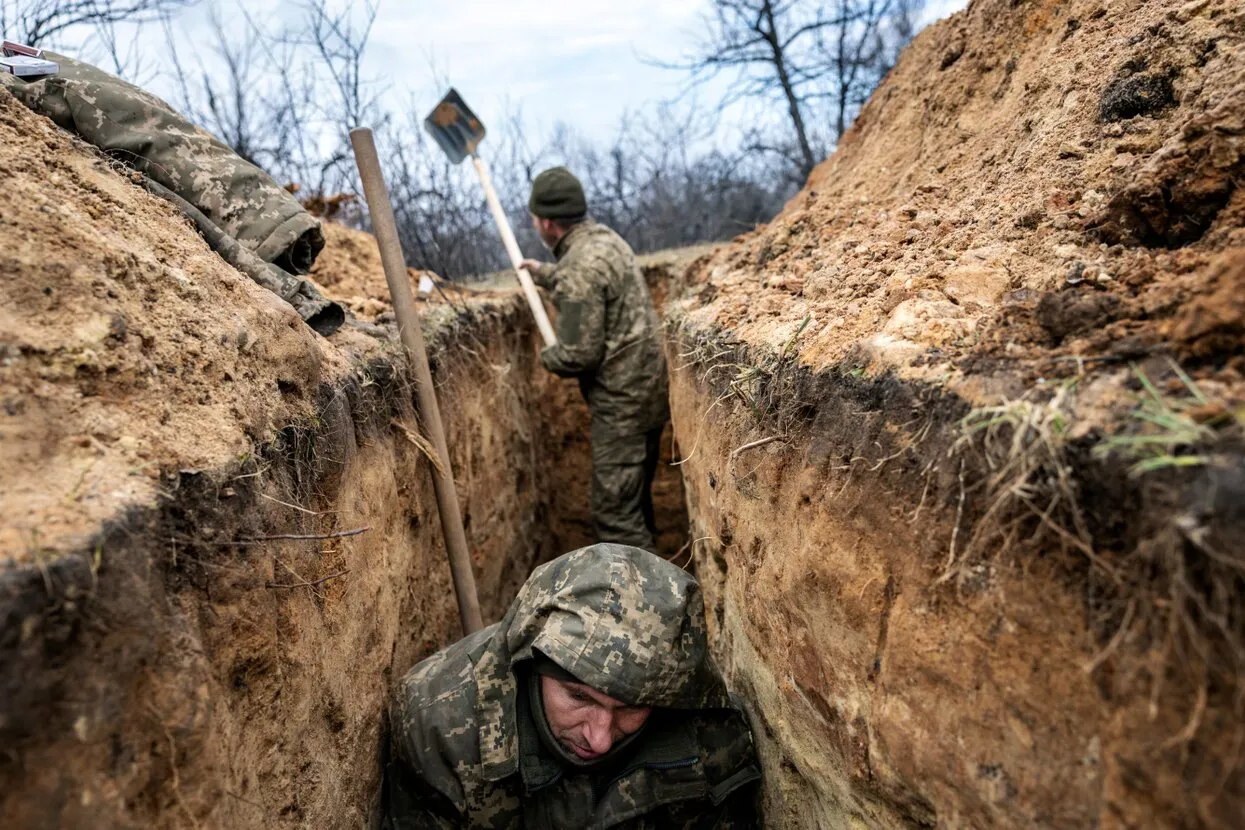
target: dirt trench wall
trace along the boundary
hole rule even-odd
[[[168,497],[116,519],[85,550],[41,567],[7,571],[3,580],[5,700],[0,713],[6,752],[0,763],[0,823],[11,827],[363,826],[376,792],[383,708],[394,673],[460,635],[426,458],[405,432],[417,429],[406,386],[383,360],[343,381],[321,387],[315,417],[288,426],[254,457],[227,469],[168,471],[160,481]],[[439,389],[486,620],[498,618],[532,563],[557,549],[543,523],[549,516],[542,444],[557,428],[542,420],[531,331],[516,306],[510,314],[480,317],[436,351]],[[246,537],[347,532],[368,529],[341,539],[238,542]]]
[[[777,827],[1237,827],[1245,806],[1245,356],[1245,192],[1238,185],[1245,166],[1245,14],[1228,0],[973,0],[965,10],[924,30],[908,47],[839,145],[774,221],[706,255],[687,270],[667,309],[673,414],[692,523],[693,567],[706,588],[716,652],[734,689],[750,702],[764,764],[767,825]]]
[[[134,184],[125,168],[33,114],[0,89],[0,171],[9,198],[0,217],[0,721],[0,827],[361,827],[374,817],[388,695],[396,675],[461,635],[425,453],[374,239],[331,223],[312,277],[363,321],[322,339],[305,326],[291,308],[225,264],[174,209]],[[447,284],[419,304],[485,621],[497,620],[533,565],[595,540],[590,518],[589,416],[576,383],[543,370],[533,323],[510,274],[474,288]],[[684,544],[686,521],[678,472],[665,466],[656,487],[662,551],[671,555]]]
[[[688,361],[672,376],[672,409],[691,520],[692,568],[704,587],[715,654],[733,690],[748,703],[764,771],[765,826],[821,828],[902,827],[1232,827],[1245,800],[1239,757],[1241,726],[1232,684],[1200,686],[1198,673],[1168,661],[1171,645],[1129,627],[1138,617],[1114,603],[1113,585],[1029,513],[1016,516],[1017,537],[966,565],[956,559],[998,498],[986,486],[991,462],[965,450],[961,419],[971,407],[943,389],[846,371],[815,375],[788,364],[786,378],[767,378],[801,414],[786,423],[741,401],[729,382],[744,366],[774,366],[737,345],[718,342],[716,363]],[[1096,543],[1111,556],[1157,557],[1176,511],[1192,511],[1215,471],[1204,471],[1154,491],[1079,452],[1069,465]],[[1122,525],[1139,548],[1130,551],[1111,537]],[[1239,535],[1241,519],[1228,508],[1224,521]],[[676,339],[690,355],[706,347]]]
[[[945,428],[963,410],[955,402],[890,381],[857,381],[806,391],[818,412],[813,429],[748,447],[771,436],[745,408],[733,406],[689,368],[673,376],[672,399],[687,489],[696,572],[705,588],[716,653],[732,687],[749,702],[765,774],[766,826],[836,828],[922,826],[1088,826],[1098,818],[1102,739],[1089,725],[1102,723],[1103,711],[1078,659],[1087,643],[1075,603],[1048,574],[995,577],[993,589],[961,603],[935,587],[949,529],[941,474],[926,465],[947,449]],[[920,453],[903,453],[901,444],[926,425],[931,430]]]
[[[395,337],[346,328],[327,340],[312,333],[288,307],[223,263],[176,212],[125,179],[124,170],[0,93],[0,170],[10,198],[0,219],[0,655],[0,827],[361,827],[373,816],[389,683],[418,659],[461,635],[427,465]],[[422,315],[486,621],[497,619],[532,565],[583,541],[588,490],[569,492],[561,472],[588,466],[576,453],[587,430],[586,411],[560,405],[574,387],[541,369],[533,327],[516,291],[453,292],[423,302]],[[318,277],[325,281],[375,244],[365,235],[333,227]]]

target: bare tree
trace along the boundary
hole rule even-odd
[[[98,23],[94,28],[95,51],[102,51],[112,72],[119,77],[125,78],[141,86],[144,80],[149,79],[153,64],[152,57],[142,46],[141,38],[124,36],[125,22],[108,20]]]
[[[500,270],[508,265],[490,213],[469,166],[451,166],[422,130],[422,117],[430,102],[418,101],[396,110],[383,108],[375,86],[364,77],[363,65],[377,9],[371,2],[337,11],[327,0],[308,0],[301,19],[274,33],[239,7],[245,26],[213,14],[207,37],[196,31],[192,39],[174,33],[171,14],[162,15],[179,106],[186,115],[280,180],[301,185],[300,196],[334,203],[333,194],[359,192],[346,132],[361,123],[375,128],[404,248],[411,264],[452,278]],[[791,192],[771,161],[741,147],[730,151],[717,146],[714,120],[685,107],[666,106],[649,113],[625,113],[614,136],[606,141],[589,140],[566,125],[557,125],[547,140],[535,140],[520,109],[510,108],[491,122],[490,138],[484,148],[497,186],[525,252],[537,255],[541,246],[528,220],[527,197],[532,179],[543,168],[564,163],[582,178],[594,216],[619,231],[640,252],[733,236],[772,216]],[[366,217],[357,206],[344,219],[366,226]]]
[[[328,0],[312,0],[305,5],[305,29],[295,38],[316,51],[323,62],[336,93],[334,114],[345,130],[353,129],[377,114],[377,99],[362,71],[362,64],[379,6],[372,0],[349,4],[340,11],[332,11]]]
[[[379,6],[372,0],[349,4],[335,11],[328,0],[307,0],[302,28],[283,38],[288,45],[301,46],[311,51],[310,59],[317,65],[305,67],[305,75],[328,83],[318,84],[319,93],[313,100],[318,112],[321,129],[329,132],[333,146],[320,164],[318,190],[321,195],[333,190],[358,190],[348,134],[350,130],[363,125],[380,127],[389,116],[381,109],[375,87],[364,77],[363,64]]]
[[[210,16],[210,58],[214,65],[208,70],[202,54],[196,53],[198,95],[192,95],[175,48],[170,50],[180,77],[179,82],[186,114],[226,143],[243,158],[259,166],[275,167],[281,153],[278,124],[286,115],[284,108],[272,100],[265,86],[271,82],[272,69],[260,44],[260,33],[249,27],[239,33],[239,27],[226,27],[214,6]]]
[[[850,121],[894,63],[899,51],[914,35],[916,18],[924,4],[924,0],[839,0],[834,4],[839,18],[850,23],[817,32],[817,53],[825,57],[812,71],[827,78],[829,89],[818,95],[831,101],[835,138],[840,138],[850,125]]]
[[[282,63],[273,49],[280,48],[277,39],[267,33],[243,12],[245,25],[223,19],[217,6],[209,15],[208,37],[196,36],[193,50],[179,42],[168,15],[162,19],[167,47],[167,61],[176,86],[178,107],[185,116],[218,137],[242,157],[285,181],[298,180],[290,176],[298,169],[302,144],[290,138],[311,130],[309,105],[286,93],[292,62]],[[290,50],[281,52],[289,60]]]
[[[334,11],[326,0],[313,0],[304,6],[302,18],[277,31],[269,30],[240,5],[237,10],[246,25],[234,20],[225,21],[214,8],[207,38],[197,35],[191,45],[176,36],[168,16],[164,18],[168,55],[179,94],[179,105],[186,115],[279,180],[298,186],[300,195],[313,199],[356,188],[346,132],[361,123],[379,124],[385,118],[361,69],[377,7],[370,3]]]
[[[840,22],[822,18],[822,10],[796,0],[712,0],[712,10],[706,20],[706,34],[684,67],[692,71],[694,80],[705,80],[726,71],[734,71],[736,76],[724,105],[744,97],[772,98],[778,95],[784,102],[799,151],[801,172],[807,176],[816,162],[806,118],[806,87],[813,80],[802,53],[811,36],[820,29]]]
[[[624,114],[613,140],[604,143],[587,139],[565,125],[557,125],[550,140],[526,164],[510,162],[512,167],[529,170],[528,179],[514,184],[510,212],[521,242],[530,253],[540,249],[528,225],[526,198],[531,175],[557,163],[568,167],[582,180],[592,216],[619,232],[639,253],[729,238],[772,217],[791,194],[790,185],[774,171],[773,164],[742,147],[729,151],[712,144],[717,118],[664,103],[648,114],[633,112]],[[507,137],[508,144],[516,145],[515,138]]]
[[[406,108],[408,117],[386,124],[377,137],[403,246],[411,266],[432,270],[448,278],[498,271],[510,265],[478,182],[469,164],[453,165],[425,133],[422,122],[428,103],[411,101]],[[533,154],[526,144],[521,115],[515,111],[499,120],[482,149],[492,169],[495,185],[512,218],[512,224],[523,248],[535,254],[535,237],[527,221],[526,202],[528,182],[537,170],[539,152]]]
[[[97,27],[124,22],[138,23],[154,21],[162,14],[194,4],[197,0],[0,0],[0,32],[30,46],[43,46],[72,28],[83,26]]]
[[[790,158],[802,180],[847,128],[847,120],[888,68],[895,40],[911,38],[913,17],[924,0],[711,0],[711,9],[704,22],[704,35],[695,49],[680,62],[659,65],[690,71],[692,85],[699,85],[725,72],[733,75],[727,92],[720,102],[722,109],[744,99],[779,102],[790,129],[791,141],[766,142],[758,131],[750,141],[754,150],[771,151]],[[835,114],[828,124],[822,115],[828,99]],[[825,136],[823,124],[833,130],[832,136]]]

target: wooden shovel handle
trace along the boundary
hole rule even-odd
[[[398,324],[399,334],[409,356],[416,376],[416,395],[420,422],[428,432],[440,463],[432,465],[433,483],[463,630],[468,634],[484,628],[472,566],[450,463],[448,449],[417,312],[390,202],[371,130],[359,127],[350,134],[374,232],[378,245]]]
[[[486,198],[513,266],[517,272],[520,283],[541,335],[546,346],[556,345],[557,339],[540,296],[530,275],[520,264],[523,258],[508,220],[495,191],[486,165],[479,156],[473,155],[472,160],[484,189]]]

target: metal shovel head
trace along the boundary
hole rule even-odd
[[[473,155],[486,133],[484,126],[452,87],[425,120],[425,127],[454,164],[458,164],[469,155]]]

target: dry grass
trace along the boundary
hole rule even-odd
[[[1143,395],[1131,414],[1132,424],[1125,432],[1106,438],[1095,450],[1095,455],[1102,458],[1118,454],[1131,461],[1130,472],[1136,476],[1171,468],[1202,466],[1210,462],[1210,458],[1202,449],[1214,444],[1225,430],[1240,429],[1245,423],[1245,411],[1233,411],[1221,402],[1211,401],[1198,386],[1173,360],[1169,365],[1187,394],[1179,396],[1162,393],[1139,367],[1134,366],[1132,371],[1143,387]]]
[[[930,505],[949,505],[954,523],[938,581],[965,596],[987,590],[1001,567],[1053,569],[1085,602],[1086,619],[1094,637],[1081,668],[1123,699],[1149,694],[1151,715],[1165,724],[1153,751],[1202,760],[1187,770],[1192,790],[1219,794],[1240,771],[1245,749],[1245,521],[1245,408],[1234,409],[1197,385],[1177,364],[1150,376],[1134,369],[1139,391],[1135,404],[1110,416],[1107,432],[1076,421],[1083,376],[1033,389],[1025,396],[972,410],[957,423],[948,423],[933,409],[922,410],[928,422],[892,455],[874,462],[873,470],[936,433],[932,447],[950,438],[948,454],[927,452],[917,459],[925,485],[912,522]],[[794,354],[798,329],[787,347],[760,354],[717,333],[682,327],[668,316],[668,342],[680,346],[671,368],[691,374],[715,395],[696,429],[722,430],[722,410],[731,409],[747,426],[726,466],[759,442],[797,444],[819,407],[836,393],[801,379]],[[824,379],[851,386],[857,373]],[[699,451],[699,431],[687,459]],[[848,473],[843,490],[859,483]],[[1238,508],[1223,507],[1236,497]],[[897,435],[909,425],[894,424]]]
[[[804,406],[796,389],[798,342],[812,318],[806,317],[793,330],[781,349],[758,355],[743,348],[724,344],[715,338],[701,335],[693,339],[680,339],[676,326],[668,318],[668,339],[683,346],[677,356],[679,361],[671,367],[674,372],[695,367],[699,374],[699,380],[711,388],[717,387],[725,389],[706,410],[705,417],[715,408],[731,400],[737,401],[747,408],[755,423],[774,424],[779,435],[787,435],[800,420]]]
[[[1008,552],[1021,540],[1040,543],[1050,537],[1064,550],[1075,550],[1118,585],[1120,573],[1096,553],[1078,493],[1079,486],[1068,459],[1070,425],[1077,381],[1073,380],[1058,387],[1053,395],[1043,401],[1034,394],[995,406],[973,409],[960,423],[961,436],[951,449],[951,455],[984,470],[984,478],[972,485],[977,500],[987,506],[961,547],[957,543],[961,533],[962,510],[957,512],[957,518],[940,582],[964,579],[983,556]],[[967,487],[961,473],[961,504]]]
[[[1083,666],[1089,674],[1116,662],[1126,644],[1131,652],[1132,677],[1148,677],[1153,713],[1179,700],[1185,724],[1158,747],[1160,751],[1216,741],[1207,729],[1208,711],[1232,709],[1238,728],[1245,715],[1245,554],[1241,547],[1243,509],[1236,507],[1242,488],[1241,453],[1245,445],[1245,416],[1224,402],[1213,400],[1173,361],[1164,390],[1134,366],[1142,392],[1116,432],[1101,438],[1087,460],[1083,445],[1070,439],[1078,382],[1074,379],[1054,391],[974,410],[960,422],[960,437],[951,452],[960,461],[960,506],[940,582],[975,585],[992,560],[1025,550],[1049,554],[1052,541],[1086,561],[1091,618],[1101,637],[1098,653]],[[1126,520],[1145,524],[1134,529],[1136,549],[1116,550],[1095,537],[1091,527],[1102,528],[1107,517],[1090,515],[1082,498],[1095,476],[1112,477],[1110,469],[1098,465],[1126,462],[1131,485],[1148,514],[1127,513]],[[967,528],[963,527],[965,494],[984,509]],[[1094,509],[1127,511],[1126,507],[1099,502]],[[1238,769],[1235,753],[1224,768]],[[965,479],[964,468],[982,471]]]

